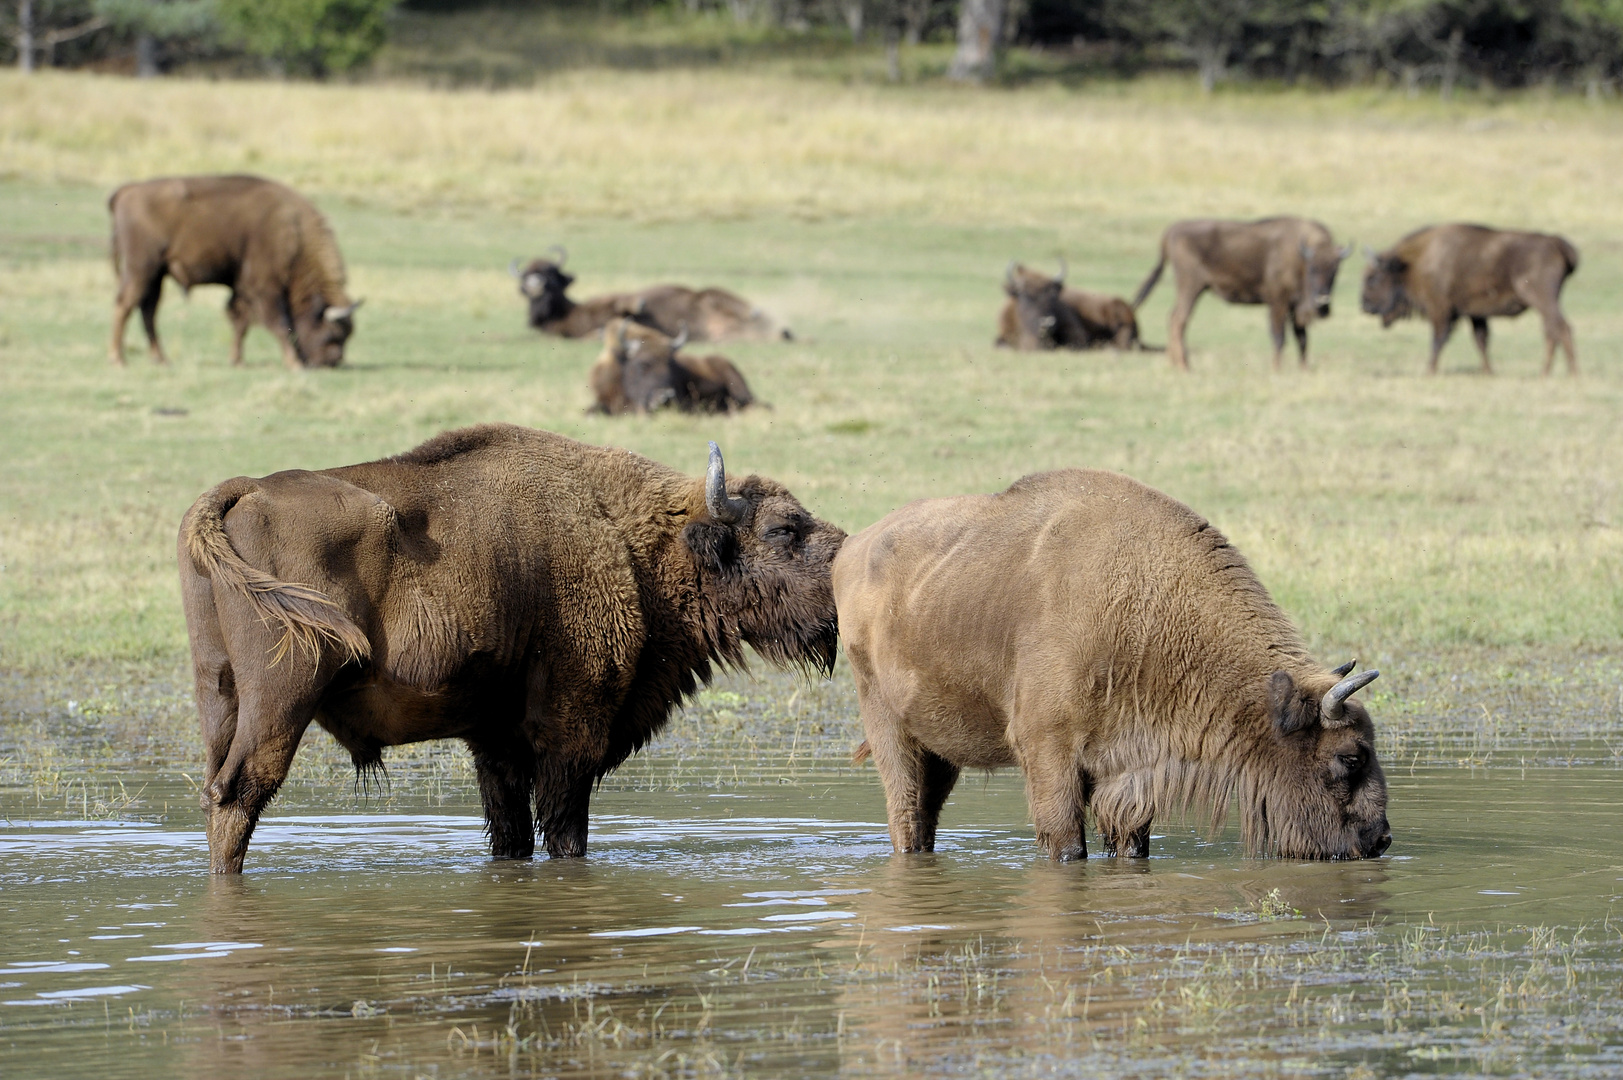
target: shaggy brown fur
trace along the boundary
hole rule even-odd
[[[759,308],[727,290],[715,288],[696,290],[676,285],[661,285],[634,292],[606,294],[578,303],[565,294],[575,278],[563,270],[563,260],[535,259],[519,270],[516,260],[511,269],[529,303],[529,324],[536,329],[566,337],[583,337],[598,333],[612,318],[629,317],[672,338],[683,336],[692,341],[757,340],[791,340],[792,334]]]
[[[834,591],[867,737],[855,760],[872,753],[885,788],[892,840],[896,851],[933,850],[939,812],[962,769],[1021,766],[1038,840],[1056,860],[1085,856],[1084,813],[1090,808],[1107,851],[1143,857],[1154,817],[1192,809],[1220,821],[1237,796],[1245,842],[1251,850],[1305,858],[1378,856],[1389,844],[1385,788],[1368,713],[1354,700],[1339,717],[1321,715],[1321,701],[1342,675],[1316,664],[1239,553],[1211,525],[1181,504],[1128,478],[1107,472],[1069,470],[1028,476],[1001,493],[914,502],[848,540],[834,564]]]
[[[1010,263],[1003,287],[1009,298],[999,316],[999,333],[993,344],[1022,350],[1087,349],[1108,346],[1123,350],[1154,351],[1141,343],[1134,308],[1120,297],[1064,287],[1064,274],[1055,279],[1017,263]]]
[[[225,310],[233,329],[231,364],[242,363],[242,341],[251,324],[259,322],[277,336],[287,366],[338,366],[342,361],[356,306],[346,295],[344,265],[327,221],[306,199],[280,184],[252,176],[205,176],[148,180],[122,186],[110,197],[113,265],[119,278],[109,355],[113,363],[124,364],[124,331],[132,311],[139,305],[152,359],[166,364],[155,321],[165,275],[172,277],[186,290],[196,285],[219,284],[233,290]]]
[[[588,376],[596,402],[589,411],[613,414],[650,412],[669,405],[685,412],[733,412],[755,402],[745,379],[732,362],[718,355],[692,356],[679,354],[682,342],[627,319],[615,319],[604,328],[604,347]]]
[[[203,794],[213,871],[239,873],[254,824],[284,778],[303,733],[313,719],[333,734],[361,770],[379,763],[383,747],[431,739],[460,737],[473,752],[495,857],[529,857],[539,828],[552,855],[583,855],[591,787],[661,729],[672,707],[710,678],[714,664],[743,664],[746,642],[771,663],[828,670],[838,635],[828,571],[844,533],[812,516],[780,485],[757,476],[726,482],[714,453],[714,486],[625,451],[589,446],[546,432],[493,424],[450,432],[398,457],[344,468],[229,480],[202,496],[185,516],[179,537],[179,565],[206,756]]]
[[[1578,372],[1573,332],[1559,305],[1565,281],[1578,267],[1578,253],[1572,244],[1562,237],[1538,233],[1498,230],[1468,223],[1427,227],[1410,234],[1384,253],[1370,253],[1362,291],[1362,310],[1380,317],[1384,328],[1416,312],[1429,321],[1433,328],[1428,372],[1436,373],[1439,356],[1460,316],[1470,318],[1483,372],[1490,372],[1488,317],[1517,316],[1532,306],[1543,316],[1545,337],[1544,375],[1551,373],[1557,345],[1564,350],[1570,375]]]
[[[1139,308],[1158,281],[1168,261],[1172,262],[1177,294],[1170,314],[1167,351],[1174,367],[1188,370],[1185,329],[1197,299],[1209,289],[1229,303],[1267,305],[1275,369],[1280,368],[1287,323],[1294,333],[1302,366],[1307,364],[1308,327],[1315,318],[1329,317],[1334,283],[1341,262],[1350,252],[1350,247],[1337,248],[1328,229],[1320,223],[1294,217],[1275,217],[1252,222],[1193,220],[1175,223],[1163,234],[1159,260],[1136,294],[1131,307]]]

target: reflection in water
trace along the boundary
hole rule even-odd
[[[209,877],[201,834],[184,820],[138,829],[69,821],[0,828],[0,892],[9,930],[0,960],[0,1071],[6,1075],[306,1077],[315,1073],[482,1075],[976,1072],[1105,1075],[1344,1075],[1346,1071],[1579,1075],[1623,1071],[1623,939],[1610,920],[1623,863],[1615,821],[1619,774],[1594,768],[1486,775],[1445,770],[1393,778],[1394,854],[1370,863],[1300,863],[1242,858],[1232,840],[1169,827],[1151,860],[1048,864],[1031,842],[1017,777],[964,787],[936,854],[891,856],[878,791],[867,779],[748,791],[743,799],[657,791],[606,796],[586,861],[492,863],[481,857],[480,819],[467,815],[280,816],[262,824],[260,869],[241,877]]]

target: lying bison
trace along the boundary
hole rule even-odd
[[[185,291],[197,285],[218,284],[233,290],[225,310],[233,329],[231,364],[241,364],[243,339],[252,322],[261,323],[278,338],[286,365],[336,367],[343,362],[345,343],[354,330],[353,315],[360,302],[347,298],[344,264],[329,225],[311,203],[284,185],[252,176],[205,176],[157,179],[121,186],[110,198],[113,264],[119,278],[109,359],[124,365],[124,332],[132,310],[139,305],[152,359],[166,364],[155,321],[165,275],[174,278]]]
[[[1307,364],[1307,330],[1313,319],[1329,317],[1335,279],[1341,262],[1350,254],[1350,247],[1337,248],[1328,229],[1320,223],[1294,217],[1275,217],[1252,222],[1192,220],[1172,224],[1163,235],[1159,260],[1136,294],[1131,307],[1138,309],[1159,280],[1168,261],[1173,265],[1176,295],[1169,319],[1168,355],[1175,367],[1188,370],[1185,330],[1196,301],[1208,288],[1230,303],[1267,305],[1275,370],[1280,367],[1287,323],[1294,333],[1302,366]]]
[[[754,476],[729,482],[713,442],[707,477],[698,480],[626,451],[589,446],[549,433],[501,424],[448,432],[401,456],[343,468],[228,480],[199,497],[181,523],[179,565],[206,759],[202,796],[213,872],[239,873],[255,822],[283,780],[305,728],[315,719],[349,751],[358,770],[379,767],[383,746],[458,737],[472,750],[495,858],[529,858],[539,827],[551,856],[585,853],[589,796],[596,782],[659,732],[673,706],[710,678],[713,664],[743,664],[745,642],[772,663],[829,670],[835,658],[837,623],[828,574],[844,533],[812,516],[778,483]]]
[[[1235,795],[1247,848],[1301,859],[1379,856],[1389,845],[1385,786],[1367,710],[1348,696],[1377,676],[1319,666],[1238,552],[1208,523],[1179,502],[1121,475],[1070,469],[1025,477],[1002,493],[914,502],[849,539],[833,564],[834,592],[866,735],[857,760],[872,752],[884,786],[893,845],[897,852],[933,850],[939,813],[961,770],[1021,766],[1039,843],[1058,861],[1085,857],[1084,814],[1090,807],[1107,852],[1146,856],[1152,819],[1193,806],[1221,820]]]
[[[685,332],[693,341],[754,340],[789,340],[793,335],[760,309],[728,290],[713,288],[695,290],[679,285],[660,285],[636,292],[607,294],[577,303],[565,294],[575,278],[562,269],[568,255],[561,247],[551,250],[557,259],[535,259],[521,269],[517,259],[509,266],[529,304],[529,324],[536,329],[568,338],[595,335],[614,317],[630,317],[671,337]]]
[[[1435,374],[1440,353],[1460,316],[1470,318],[1483,372],[1490,372],[1488,317],[1519,315],[1530,306],[1543,316],[1546,348],[1542,373],[1550,374],[1557,344],[1564,350],[1569,374],[1578,373],[1573,333],[1560,307],[1560,295],[1566,280],[1579,266],[1576,248],[1562,237],[1538,233],[1498,230],[1468,223],[1426,227],[1410,234],[1384,253],[1365,252],[1369,262],[1363,283],[1362,309],[1381,318],[1383,327],[1417,312],[1432,323],[1432,339],[1428,371]]]
[[[754,398],[742,374],[730,360],[718,355],[695,356],[678,354],[687,339],[683,334],[674,339],[623,317],[610,322],[604,329],[604,346],[588,377],[595,401],[590,411],[613,415],[652,412],[669,405],[683,412],[723,413],[739,410],[753,404]]]
[[[1118,349],[1147,349],[1139,340],[1139,330],[1133,306],[1119,297],[1064,287],[1066,270],[1062,259],[1059,277],[1050,277],[1016,262],[1010,262],[1003,287],[1009,298],[1000,314],[996,345],[1022,350],[1085,349],[1108,346]]]

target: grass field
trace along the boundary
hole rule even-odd
[[[402,450],[447,427],[501,419],[625,446],[697,473],[707,438],[721,441],[732,467],[780,477],[815,511],[854,532],[910,498],[997,489],[1027,472],[1073,464],[1121,469],[1192,504],[1227,532],[1323,653],[1495,671],[1510,656],[1611,659],[1623,639],[1623,200],[1623,111],[1534,95],[1443,104],[1376,92],[1199,94],[1176,81],[972,93],[942,86],[881,87],[757,74],[580,72],[509,91],[0,76],[0,548],[0,669],[47,682],[70,667],[175,674],[186,647],[173,567],[173,533],[187,504],[229,475],[346,463]],[[1068,257],[1075,283],[1129,294],[1152,263],[1158,230],[1177,216],[1271,212],[1318,216],[1342,238],[1383,245],[1425,221],[1462,218],[1565,232],[1584,254],[1565,296],[1584,362],[1580,380],[1537,378],[1541,331],[1532,318],[1494,324],[1498,376],[1478,377],[1468,333],[1449,346],[1441,378],[1422,377],[1426,330],[1413,322],[1385,331],[1357,310],[1358,257],[1345,268],[1332,319],[1314,328],[1311,370],[1270,372],[1263,311],[1203,300],[1191,327],[1194,373],[1179,377],[1158,354],[1013,355],[990,347],[1004,262]],[[288,373],[263,330],[250,334],[247,368],[229,369],[223,290],[169,291],[159,316],[175,365],[150,367],[134,325],[127,371],[105,362],[112,279],[105,247],[107,191],[129,177],[208,170],[255,170],[304,188],[331,215],[365,308],[344,369]],[[771,407],[728,418],[583,416],[593,343],[549,340],[527,330],[506,262],[564,242],[583,294],[666,279],[734,287],[789,321],[797,342],[727,348]],[[1162,341],[1171,288],[1165,282],[1141,312],[1147,339]]]

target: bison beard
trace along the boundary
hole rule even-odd
[[[312,719],[334,735],[361,771],[380,763],[382,747],[438,738],[461,737],[473,753],[494,857],[530,857],[539,827],[551,855],[584,854],[591,787],[662,728],[672,707],[711,678],[714,664],[743,665],[746,642],[771,663],[828,671],[834,662],[838,631],[828,571],[845,534],[809,514],[780,484],[757,476],[729,482],[714,443],[707,477],[697,480],[625,451],[587,446],[549,433],[494,424],[447,433],[402,456],[344,468],[229,480],[199,498],[182,522],[178,557],[207,762],[203,795],[213,872],[239,873],[254,825],[283,780],[304,731]]]
[[[897,852],[933,850],[940,811],[963,768],[1021,767],[1039,843],[1058,861],[1085,857],[1084,818],[1091,810],[1107,853],[1144,857],[1155,817],[1194,810],[1221,822],[1231,798],[1239,802],[1243,839],[1250,850],[1305,859],[1379,856],[1389,844],[1385,787],[1368,712],[1349,696],[1376,675],[1318,666],[1237,551],[1212,526],[1180,503],[1116,473],[1069,470],[1026,477],[998,495],[917,501],[847,540],[835,562],[833,580],[842,636],[856,683],[866,738],[856,758],[873,755],[884,786],[892,841]]]

